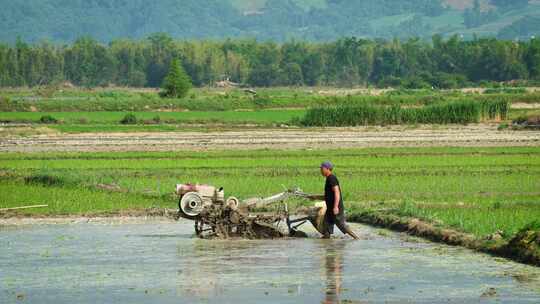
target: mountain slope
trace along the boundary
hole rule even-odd
[[[527,37],[540,30],[528,24],[540,15],[540,5],[537,0],[518,8],[514,4],[522,0],[481,0],[478,12],[474,11],[474,0],[372,0],[362,1],[340,0],[164,0],[156,1],[134,0],[30,0],[21,1],[0,0],[0,41],[13,42],[19,37],[27,41],[51,40],[57,42],[70,42],[81,36],[91,36],[103,42],[107,42],[119,38],[142,38],[156,32],[166,32],[176,38],[197,39],[236,37],[255,37],[262,40],[284,41],[292,38],[323,41],[345,36],[393,38],[398,37],[403,38],[415,36],[428,38],[435,34],[451,35],[456,34],[471,37],[475,34],[493,36],[501,35],[506,38]],[[499,3],[500,7],[493,6],[489,1]]]

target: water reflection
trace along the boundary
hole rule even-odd
[[[284,278],[290,273],[281,270],[288,268],[290,261],[287,254],[282,252],[284,246],[289,241],[269,240],[248,240],[240,239],[218,240],[206,240],[196,239],[187,247],[183,242],[177,246],[177,255],[179,263],[178,280],[179,294],[202,299],[214,298],[225,294],[227,290],[231,290],[239,287],[246,288],[246,284],[269,283],[271,288],[278,288],[279,284],[271,274],[277,270]],[[256,289],[252,289],[247,293],[254,292],[262,292]]]
[[[325,290],[323,304],[335,304],[340,303],[340,295],[342,287],[343,272],[344,268],[344,253],[347,243],[346,241],[332,240],[322,240],[322,250],[325,250],[323,263],[325,278]]]

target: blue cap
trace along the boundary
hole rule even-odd
[[[322,165],[319,167],[324,168],[331,170],[335,167],[333,165],[330,161],[326,161],[320,164]]]

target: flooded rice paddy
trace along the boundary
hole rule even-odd
[[[250,303],[464,303],[540,303],[540,268],[520,264],[459,248],[431,243],[405,235],[360,225],[352,225],[363,237],[359,242],[345,239],[320,240],[311,230],[312,238],[252,241],[248,240],[201,240],[193,237],[193,224],[188,221],[172,222],[161,220],[117,221],[113,219],[62,224],[0,225],[0,303]]]

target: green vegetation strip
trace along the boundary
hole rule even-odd
[[[56,93],[51,97],[40,97],[33,89],[0,89],[0,122],[47,125],[48,128],[68,133],[103,132],[176,131],[199,125],[224,128],[251,125],[255,127],[265,127],[285,124],[303,126],[347,126],[370,125],[474,123],[481,121],[504,121],[503,125],[508,127],[509,120],[520,120],[525,121],[538,116],[538,109],[533,106],[523,109],[510,109],[510,104],[536,104],[540,102],[540,93],[498,91],[488,91],[489,94],[466,93],[456,90],[403,90],[380,91],[378,96],[369,96],[371,90],[343,90],[328,88],[259,88],[256,95],[247,94],[239,89],[220,89],[202,88],[194,89],[188,98],[160,99],[156,91],[131,89],[98,89],[92,90],[70,89]]]
[[[212,184],[225,187],[226,195],[234,195],[242,199],[273,194],[291,186],[299,186],[307,192],[321,193],[324,182],[318,171],[318,163],[329,158],[336,164],[336,174],[340,177],[349,216],[354,219],[366,221],[366,215],[378,220],[382,217],[396,218],[408,225],[410,219],[419,219],[439,229],[451,229],[473,238],[472,247],[482,244],[478,249],[495,246],[504,256],[522,247],[500,247],[515,240],[516,235],[525,233],[523,229],[534,226],[534,221],[540,218],[540,147],[508,148],[389,148],[338,150],[258,151],[167,152],[78,153],[5,153],[0,156],[0,208],[5,208],[44,203],[49,204],[49,208],[24,210],[5,213],[1,216],[42,215],[51,216],[113,213],[128,210],[143,210],[149,208],[176,208],[176,199],[173,193],[175,184],[188,182]],[[519,254],[529,256],[530,250]]]
[[[246,123],[261,124],[284,123],[289,122],[292,118],[303,115],[306,112],[302,110],[266,110],[262,111],[220,111],[206,112],[202,111],[186,112],[128,112],[135,116],[136,120],[133,124],[156,124],[179,123],[206,123],[210,122],[231,123]],[[124,112],[0,112],[0,121],[9,122],[14,122],[41,123],[43,117],[53,117],[59,123],[69,125],[109,125],[120,124],[122,120],[128,113]]]
[[[518,103],[540,103],[540,93],[510,93],[505,91],[489,94],[464,93],[458,90],[395,90],[386,92],[374,90],[351,90],[319,87],[302,87],[298,88],[284,87],[282,88],[256,88],[257,95],[249,94],[240,89],[220,89],[200,88],[194,89],[184,98],[163,99],[159,97],[157,91],[149,91],[133,89],[96,89],[92,90],[76,89],[68,89],[55,92],[50,96],[43,96],[38,89],[0,89],[0,112],[144,112],[167,111],[231,111],[241,109],[259,110],[264,109],[303,108],[335,105],[347,102],[359,104],[364,103],[389,106],[396,105],[417,106],[434,104],[439,102],[466,101],[502,100]],[[370,96],[374,94],[379,96]]]
[[[281,190],[283,186],[297,185],[310,192],[320,192],[322,182],[317,169],[319,162],[325,159],[332,159],[338,167],[336,172],[342,180],[346,200],[364,203],[377,202],[384,206],[412,212],[416,216],[427,219],[442,220],[445,224],[481,236],[501,229],[511,235],[533,219],[540,217],[540,148],[530,147],[526,148],[438,148],[307,151],[210,152],[204,153],[183,152],[165,153],[77,153],[33,154],[5,153],[0,156],[0,169],[3,175],[2,187],[9,187],[9,192],[19,191],[31,194],[28,187],[43,187],[43,182],[36,183],[26,178],[34,176],[51,176],[60,181],[54,183],[52,188],[89,189],[94,192],[98,184],[116,184],[123,191],[130,194],[156,198],[156,202],[175,205],[168,197],[176,183],[189,181],[224,186],[227,192],[245,198],[255,195],[267,195]],[[3,207],[15,207],[27,203],[41,203],[40,195],[36,194],[32,200],[3,195],[0,202]],[[81,204],[80,212],[98,211],[90,205]],[[58,204],[65,204],[71,212],[70,202],[63,202],[63,196],[58,196]],[[35,210],[55,214],[57,210]],[[116,205],[111,201],[107,208]]]

